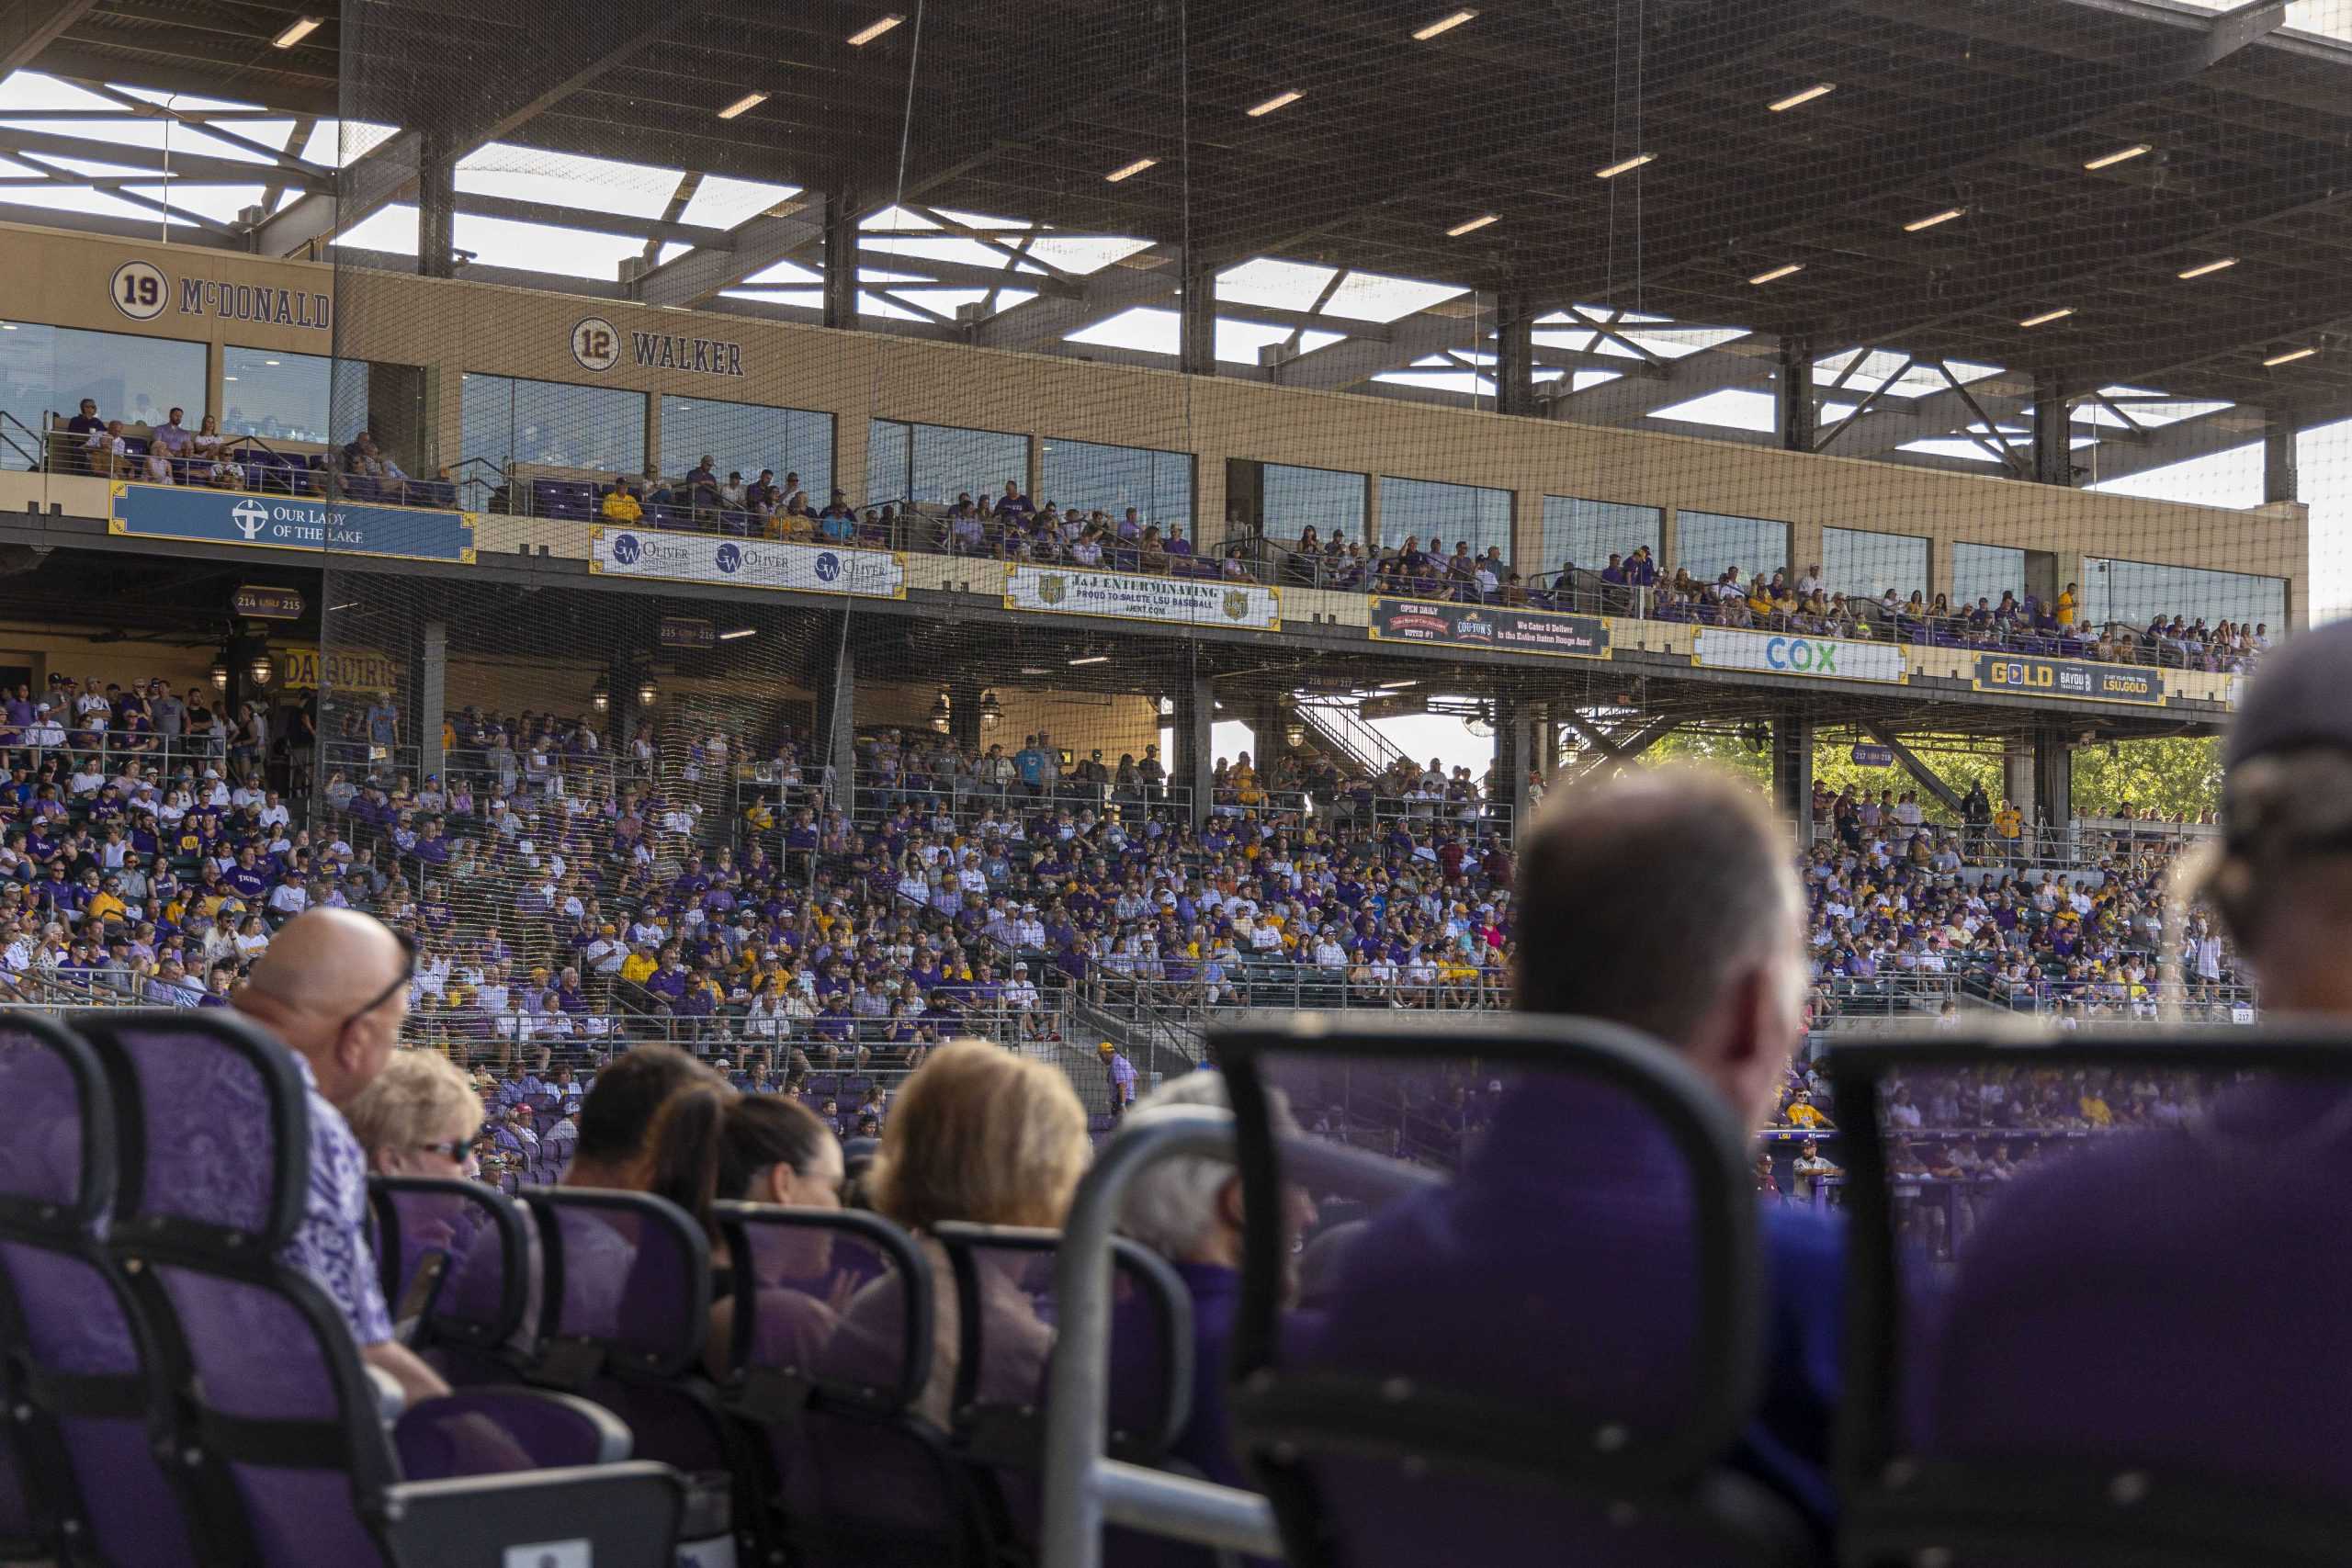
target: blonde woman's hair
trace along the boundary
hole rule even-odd
[[[482,1118],[481,1098],[461,1070],[437,1051],[413,1048],[395,1051],[382,1072],[345,1108],[353,1134],[368,1153],[419,1145],[461,1113],[469,1120],[469,1139],[479,1130]]]
[[[965,1040],[943,1045],[909,1078],[894,1102],[869,1182],[876,1206],[884,1215],[918,1231],[944,1221],[1058,1227],[1091,1155],[1085,1112],[1069,1081],[1058,1069],[980,1041]]]

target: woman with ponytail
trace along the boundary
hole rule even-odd
[[[709,1238],[712,1275],[712,1329],[705,1348],[706,1365],[715,1378],[728,1371],[735,1308],[735,1264],[716,1224],[712,1205],[718,1201],[751,1201],[788,1207],[838,1209],[843,1176],[842,1152],[832,1132],[807,1107],[779,1095],[745,1096],[714,1083],[698,1085],[671,1098],[656,1121],[650,1190],[693,1215]],[[822,1279],[831,1258],[825,1234],[811,1232],[804,1247],[766,1249],[749,1264],[756,1276],[760,1320],[754,1332],[753,1359],[763,1364],[807,1364],[829,1336],[838,1311],[805,1287]]]

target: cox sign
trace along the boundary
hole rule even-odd
[[[1891,645],[1720,628],[1702,628],[1696,636],[1694,661],[1702,667],[1821,679],[1900,682],[1905,679],[1905,663],[1901,648]]]

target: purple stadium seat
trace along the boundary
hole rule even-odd
[[[2078,1094],[2114,1100],[2109,1130],[2047,1138],[2013,1177],[1954,1196],[1905,1156],[1920,1137],[1881,1122],[1895,1078],[1928,1107],[2007,1065],[2014,1048],[1940,1040],[1921,1058],[1864,1047],[1832,1054],[1862,1271],[1876,1281],[1853,1332],[1887,1354],[1850,1393],[1849,1445],[1860,1476],[1848,1518],[1855,1563],[1916,1562],[1928,1551],[2029,1568],[2161,1562],[2192,1566],[2321,1561],[2340,1555],[2352,1516],[2352,1328],[2340,1305],[2352,1291],[2352,1258],[2318,1239],[2352,1226],[2352,1065],[2342,1039],[2152,1038],[2144,1034],[2038,1052],[2031,1067]],[[1950,1257],[1922,1309],[1892,1284],[1899,1246]]]
[[[1216,1042],[1232,1095],[1249,1224],[1230,1400],[1236,1449],[1272,1501],[1293,1562],[1386,1563],[1576,1562],[1625,1568],[1777,1564],[1813,1561],[1815,1546],[1793,1503],[1731,1467],[1762,1389],[1763,1251],[1746,1138],[1716,1095],[1674,1055],[1634,1032],[1586,1021],[1513,1019],[1439,1032],[1405,1019],[1315,1033],[1238,1029]],[[1312,1328],[1282,1315],[1295,1268],[1294,1188],[1268,1107],[1278,1092],[1307,1130],[1448,1173],[1442,1184],[1380,1202],[1347,1243]]]
[[[722,1203],[716,1207],[734,1267],[727,1407],[740,1419],[766,1434],[773,1490],[781,1495],[786,1540],[795,1561],[817,1568],[859,1568],[865,1563],[924,1562],[956,1568],[995,1561],[1002,1538],[1001,1522],[983,1503],[941,1427],[916,1408],[931,1372],[935,1336],[932,1268],[924,1247],[905,1232],[873,1214]]]
[[[635,1435],[639,1454],[675,1467],[688,1479],[688,1504],[682,1539],[689,1542],[723,1539],[736,1529],[731,1504],[736,1471],[745,1461],[700,1365],[711,1321],[708,1243],[690,1216],[662,1199],[629,1192],[533,1187],[523,1194],[540,1239],[543,1305],[530,1381],[579,1394],[618,1416]],[[756,1550],[760,1521],[745,1520],[746,1551]]]
[[[503,1194],[478,1182],[379,1177],[370,1179],[370,1198],[379,1240],[379,1263],[388,1303],[411,1344],[454,1385],[509,1382],[515,1373],[502,1352],[525,1322],[530,1280],[530,1221],[523,1211]]]
[[[544,1441],[563,1466],[626,1450],[627,1433],[583,1403],[527,1390],[469,1390],[455,1406],[431,1400],[404,1413],[405,1437],[385,1430],[377,1384],[368,1376],[341,1314],[315,1281],[277,1261],[301,1220],[309,1186],[309,1106],[292,1054],[228,1010],[122,1010],[88,1030],[123,1125],[118,1210],[108,1247],[131,1284],[139,1316],[182,1390],[174,1442],[206,1502],[208,1556],[266,1565],[474,1559],[497,1541],[547,1541],[550,1517],[605,1552],[653,1560],[675,1543],[681,1483],[673,1471],[640,1462],[543,1469],[528,1445]],[[424,1461],[514,1472],[417,1480],[401,1472],[403,1451]]]
[[[10,1135],[0,1143],[0,1393],[17,1414],[0,1450],[0,1544],[10,1556],[45,1554],[68,1538],[113,1562],[174,1564],[198,1562],[188,1534],[195,1506],[154,1459],[154,1441],[164,1433],[169,1383],[138,1325],[129,1290],[105,1247],[105,1231],[115,1207],[118,1131],[112,1100],[97,1058],[79,1038],[40,1018],[15,1014],[0,1025],[0,1103],[8,1109]]]

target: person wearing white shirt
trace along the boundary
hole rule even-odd
[[[96,758],[86,758],[71,776],[69,782],[71,793],[77,798],[95,797],[107,783],[103,771]]]
[[[1344,975],[1347,960],[1345,949],[1339,943],[1331,932],[1327,930],[1319,939],[1314,950],[1313,956],[1317,968],[1332,975]]]
[[[288,918],[301,913],[310,906],[311,898],[307,888],[301,882],[289,880],[282,882],[271,891],[267,900],[267,908],[275,914]]]

